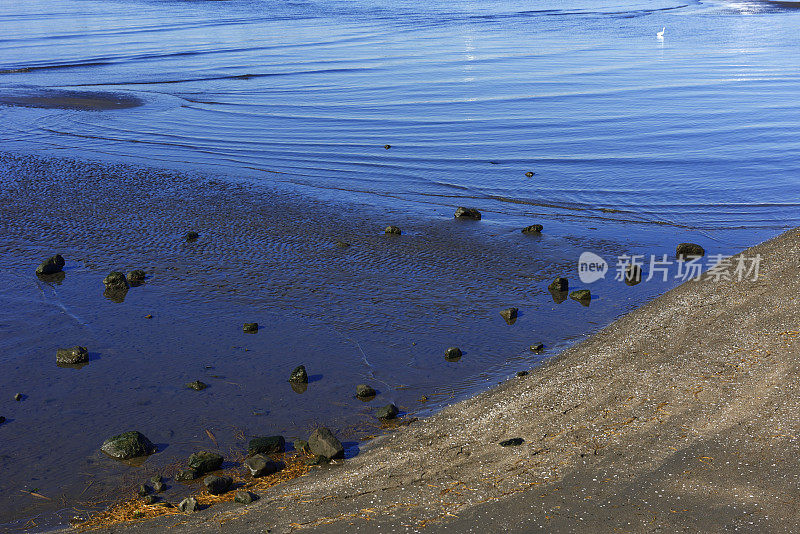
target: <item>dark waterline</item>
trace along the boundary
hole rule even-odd
[[[6,259],[0,337],[3,433],[0,529],[20,528],[35,513],[41,526],[68,519],[75,501],[96,499],[126,480],[138,483],[144,471],[119,465],[97,454],[98,443],[116,432],[138,427],[163,448],[143,468],[153,470],[210,444],[204,430],[212,429],[223,450],[241,448],[243,436],[276,433],[302,438],[315,423],[331,426],[351,444],[374,430],[373,410],[386,401],[423,415],[527,368],[678,282],[644,283],[631,288],[608,279],[591,285],[595,298],[587,309],[570,300],[557,305],[545,288],[550,278],[566,273],[574,281],[577,256],[588,249],[612,261],[618,254],[672,254],[677,241],[698,241],[712,254],[729,254],[799,223],[796,169],[800,164],[797,43],[800,14],[762,3],[569,2],[553,5],[516,2],[415,3],[335,2],[182,2],[46,0],[0,5],[0,136],[4,152],[0,188],[0,246]],[[141,267],[152,277],[118,304],[103,298],[100,280],[111,270]],[[41,283],[31,274],[37,263],[57,250],[69,259],[62,284]],[[90,344],[91,364],[81,369],[59,369],[53,363],[55,347]],[[283,379],[297,363],[305,363],[314,379],[302,396],[291,391]],[[453,222],[453,209],[464,204],[481,208],[485,219],[476,224]],[[373,383],[381,395],[369,406],[351,397],[358,382]],[[497,312],[512,304],[522,310],[518,322],[509,328]],[[460,362],[444,362],[443,349],[456,343],[466,350]],[[522,236],[518,229],[532,223],[545,224],[543,237]],[[189,226],[201,231],[201,240],[189,247],[180,237]],[[240,323],[256,320],[265,326],[254,336],[243,336]],[[65,501],[40,502],[19,491],[33,489]],[[181,387],[196,378],[212,385],[199,394]],[[404,228],[400,240],[381,234],[388,223]],[[544,340],[545,355],[532,355],[527,346]],[[28,396],[21,404],[10,399],[18,389]],[[353,243],[347,250],[334,246],[339,239]],[[663,42],[654,37],[666,25]]]

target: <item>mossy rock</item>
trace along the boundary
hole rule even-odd
[[[104,442],[101,448],[102,451],[113,458],[123,460],[149,455],[156,452],[156,448],[151,441],[138,431],[130,431],[111,437]]]
[[[202,474],[214,471],[220,468],[224,460],[223,456],[213,452],[205,451],[200,451],[189,456],[188,463],[188,467]]]

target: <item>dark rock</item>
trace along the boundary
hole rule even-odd
[[[514,446],[518,446],[524,443],[524,439],[522,438],[516,437],[518,438],[513,438],[506,440],[500,442],[500,445],[504,447]]]
[[[679,243],[676,248],[676,257],[680,259],[688,257],[702,257],[705,255],[705,251],[703,247],[697,244],[691,243]]]
[[[266,476],[275,473],[280,470],[280,464],[271,460],[270,458],[263,454],[257,454],[248,458],[244,461],[244,465],[249,469],[253,477],[257,477]]]
[[[200,236],[199,232],[193,231],[188,231],[185,235],[185,240],[189,242],[196,241]]]
[[[144,496],[149,494],[152,492],[152,488],[144,484],[141,484],[137,489],[137,494],[140,496]]]
[[[145,280],[146,276],[146,272],[140,269],[136,269],[131,271],[127,273],[126,277],[129,284],[133,286],[137,286],[142,284]]]
[[[558,277],[551,282],[548,288],[551,292],[564,292],[569,290],[568,278]]]
[[[351,244],[347,242],[339,240],[335,243],[337,247],[342,248],[347,248],[351,246]]]
[[[180,502],[178,506],[179,510],[183,512],[193,512],[197,510],[198,504],[196,498],[192,497],[187,497]]]
[[[389,149],[391,148],[391,145],[387,144],[383,146],[385,147],[384,148],[388,150]]]
[[[36,270],[36,274],[41,275],[51,275],[56,273],[61,272],[65,264],[65,262],[62,256],[58,254],[56,254],[43,262]]]
[[[535,224],[522,228],[521,232],[525,234],[533,234],[537,235],[541,234],[542,230],[543,230],[543,226],[539,224]]]
[[[311,453],[318,456],[322,456],[326,458],[341,458],[344,454],[344,449],[341,443],[327,427],[320,427],[315,430],[309,438],[308,442]]]
[[[625,270],[624,275],[624,281],[627,285],[632,286],[637,284],[641,282],[642,276],[642,270],[641,266],[637,265],[628,265]]]
[[[194,381],[186,384],[186,387],[197,391],[201,391],[208,387],[208,385],[198,380]]]
[[[309,453],[310,451],[309,446],[307,441],[298,439],[293,442],[293,446],[296,451],[304,453]]]
[[[300,365],[291,372],[290,376],[289,381],[295,383],[299,383],[308,384],[308,375],[306,369],[304,365]]]
[[[243,331],[246,333],[255,333],[258,331],[259,327],[258,323],[253,322],[255,323],[244,323],[243,327]]]
[[[589,302],[591,299],[591,294],[589,290],[584,289],[572,291],[569,295],[569,297],[577,301],[582,302]]]
[[[200,451],[189,456],[188,463],[188,468],[198,471],[198,476],[218,469],[221,467],[224,458],[220,455],[216,453],[207,451]]]
[[[4,423],[5,423],[6,419],[5,417],[1,416],[0,417],[0,425]]]
[[[530,373],[527,371],[520,371],[516,373],[517,378],[518,377],[523,377],[528,375]]]
[[[512,307],[500,311],[500,315],[503,317],[507,324],[511,325],[514,324],[518,316],[518,308]]]
[[[285,440],[283,436],[277,435],[279,436],[258,437],[254,438],[249,441],[248,450],[248,455],[259,454],[273,454],[285,452]]]
[[[385,232],[387,234],[397,235],[401,235],[402,233],[401,229],[399,227],[395,226],[390,226],[386,227]]]
[[[232,478],[228,476],[222,476],[210,475],[203,480],[203,483],[210,494],[215,495],[223,494],[229,490],[233,482]]]
[[[481,213],[477,209],[473,208],[462,207],[458,207],[454,213],[455,218],[462,219],[481,220]]]
[[[459,360],[462,356],[462,351],[457,347],[449,347],[445,352],[445,359],[449,361],[455,361]]]
[[[246,505],[252,503],[254,500],[254,495],[247,491],[243,490],[239,490],[235,492],[234,502]]]
[[[568,291],[558,291],[548,290],[550,293],[553,300],[556,304],[560,304],[565,301],[568,297]]]
[[[530,350],[534,352],[540,352],[544,350],[544,344],[540,342],[536,343],[534,343],[530,345]]]
[[[20,401],[23,399],[23,395],[20,393],[16,393],[14,396],[14,400],[16,401]]]
[[[138,431],[130,431],[114,436],[106,440],[101,447],[102,451],[113,458],[123,460],[149,455],[156,452],[156,448],[151,441]]]
[[[372,398],[376,396],[376,392],[371,386],[364,384],[359,384],[356,388],[356,397],[361,399]]]
[[[531,171],[529,171],[525,173],[525,176],[530,178],[530,177],[534,176],[535,173]]]
[[[56,364],[73,364],[88,363],[88,351],[86,347],[77,346],[69,349],[58,349],[56,356]]]
[[[203,473],[196,469],[188,468],[190,469],[184,469],[178,472],[174,477],[176,481],[191,481],[196,479],[200,477]]]
[[[114,271],[110,273],[104,278],[103,282],[105,286],[108,290],[115,291],[124,291],[128,289],[129,285],[127,279],[123,273]]]
[[[390,420],[396,418],[397,414],[399,413],[399,409],[393,404],[390,404],[378,409],[375,415],[381,420]]]
[[[142,497],[141,501],[145,504],[150,505],[154,504],[159,500],[157,496],[151,494],[147,494]]]

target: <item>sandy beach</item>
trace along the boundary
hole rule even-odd
[[[168,526],[171,532],[288,532],[300,529],[315,532],[502,532],[685,532],[792,532],[800,528],[800,516],[797,512],[798,448],[798,343],[800,316],[797,306],[800,230],[796,229],[741,253],[762,256],[758,281],[689,281],[624,317],[525,377],[515,378],[490,391],[444,409],[441,413],[375,440],[356,457],[272,489],[251,506],[212,507],[198,513],[108,529],[112,532],[157,532]],[[498,442],[516,436],[526,440],[518,447],[501,447]]]

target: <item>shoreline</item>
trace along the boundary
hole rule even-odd
[[[429,214],[351,203],[326,202],[256,184],[231,183],[216,175],[181,174],[152,168],[1,154],[3,191],[0,195],[2,250],[8,266],[3,284],[9,305],[0,313],[0,320],[17,335],[2,339],[4,377],[0,387],[23,393],[24,401],[2,403],[5,493],[0,492],[3,527],[21,529],[25,518],[36,516],[37,525],[47,526],[48,502],[97,502],[143,474],[158,475],[167,466],[204,447],[241,451],[250,437],[281,434],[289,440],[306,438],[317,424],[329,426],[353,455],[363,437],[374,434],[377,409],[391,402],[411,416],[433,413],[449,401],[465,398],[533,366],[661,289],[646,283],[630,288],[612,281],[600,283],[589,308],[570,299],[556,301],[546,288],[551,279],[573,270],[574,257],[587,248],[611,254],[627,249],[625,243],[563,231],[547,222],[541,236],[525,236],[517,225],[489,211],[481,221],[454,221],[452,205],[437,205]],[[140,470],[105,458],[97,449],[107,437],[137,428],[166,452],[149,458]],[[145,270],[145,285],[130,289],[121,302],[105,297],[101,280],[111,271]],[[57,251],[66,258],[65,278],[50,285],[31,274],[37,264]],[[52,361],[57,347],[88,346],[90,363],[81,369],[59,369]],[[291,390],[287,375],[299,364],[306,364],[311,379],[307,392]],[[363,382],[374,386],[379,395],[370,403],[355,399],[355,386]],[[457,363],[444,359],[445,348],[458,344],[465,354]],[[510,306],[520,307],[518,320],[510,326],[498,312]],[[186,389],[185,384],[198,380],[211,386],[201,392]],[[243,334],[242,323],[259,322],[258,334]],[[190,244],[182,238],[188,230],[198,230],[201,238]],[[388,223],[403,227],[401,236],[384,234]],[[72,446],[54,450],[46,444],[65,440]],[[533,342],[545,342],[543,354],[529,350]],[[93,392],[106,391],[102,407]]]
[[[687,282],[640,307],[527,375],[448,407],[436,415],[373,441],[361,454],[345,463],[272,489],[247,508],[210,509],[185,518],[170,529],[179,532],[288,532],[300,527],[316,532],[401,531],[460,532],[479,526],[482,531],[640,531],[689,529],[704,532],[726,530],[790,532],[800,527],[795,495],[800,469],[796,461],[800,428],[800,374],[800,310],[796,305],[800,284],[796,274],[800,232],[795,228],[741,253],[763,256],[758,281]],[[156,532],[168,523],[156,521],[113,528],[113,532]],[[523,446],[500,448],[498,440],[523,436]]]

